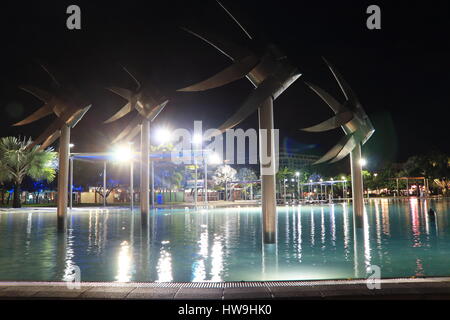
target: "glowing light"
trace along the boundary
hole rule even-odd
[[[131,279],[131,268],[132,262],[130,246],[127,241],[123,241],[120,245],[120,249],[118,257],[118,268],[116,277],[116,281],[119,282],[129,282]]]
[[[194,134],[192,138],[192,143],[198,145],[202,143],[203,139],[201,134]]]
[[[75,145],[72,143],[70,143],[69,146],[69,148],[73,148]]]
[[[300,172],[297,171],[295,174],[295,176],[299,177],[300,173]]]
[[[209,160],[208,158],[209,163],[214,164],[218,164],[222,163],[222,161],[221,156],[217,153],[211,153],[209,156]]]
[[[360,162],[360,164],[362,167],[366,165],[367,163],[366,159],[362,158],[361,158],[359,162]]]
[[[133,154],[130,145],[126,145],[128,146],[119,146],[114,150],[113,155],[114,160],[120,162],[127,162],[133,159]]]
[[[165,128],[158,128],[155,132],[155,138],[158,143],[163,144],[164,144],[170,141],[171,139],[171,133],[169,129]]]

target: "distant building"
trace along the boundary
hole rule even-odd
[[[312,164],[320,158],[319,156],[304,154],[299,153],[297,150],[292,150],[280,149],[279,156],[279,167],[281,168],[285,167],[289,169],[296,170],[300,169],[305,166]]]

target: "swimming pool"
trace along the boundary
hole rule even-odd
[[[31,210],[27,212],[0,212],[0,281],[63,281],[73,266],[80,267],[82,281],[146,282],[151,281],[169,282],[288,280],[342,279],[365,277],[366,268],[371,265],[379,266],[382,278],[421,276],[450,276],[450,232],[448,225],[450,212],[448,200],[421,200],[413,198],[405,200],[374,199],[367,204],[364,227],[360,236],[354,235],[351,204],[341,204],[314,206],[278,207],[278,245],[261,245],[261,208],[233,208],[193,210],[178,210],[156,209],[152,211],[152,222],[149,233],[141,232],[139,210],[132,213],[128,210],[95,210],[77,209],[68,215],[68,232],[66,237],[56,234],[56,215],[54,211]],[[436,219],[427,213],[431,206],[437,212]]]

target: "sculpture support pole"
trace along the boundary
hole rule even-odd
[[[152,159],[150,163],[151,167],[151,204],[153,208],[155,205],[155,187],[154,180],[155,182],[154,175],[154,162]]]
[[[67,204],[68,197],[69,169],[69,155],[70,133],[70,128],[66,125],[64,125],[61,130],[61,133],[59,149],[59,163],[58,186],[58,194],[57,217],[57,228],[59,232],[65,232],[66,228]]]
[[[107,165],[105,160],[103,170],[103,206],[106,207],[107,199],[107,180],[106,176],[107,172],[106,170]]]
[[[135,161],[131,160],[130,165],[130,205],[131,211],[133,211],[134,203],[134,162]]]
[[[359,142],[355,147],[351,153],[350,159],[351,165],[352,187],[353,213],[354,220],[354,224],[356,228],[362,228],[363,226],[364,205],[363,190],[362,168],[361,161],[361,145]]]
[[[259,150],[261,177],[262,211],[263,235],[263,241],[265,244],[276,243],[277,224],[276,201],[275,175],[277,166],[276,161],[274,132],[273,109],[273,101],[271,97],[263,103],[259,109]],[[265,129],[266,134],[262,133]]]
[[[150,138],[150,120],[144,119],[141,126],[141,168],[140,177],[141,175],[140,184],[140,200],[141,218],[141,222],[143,227],[148,227],[149,209],[149,173],[150,169],[149,162]]]
[[[70,172],[69,189],[69,206],[72,211],[73,205],[73,166],[74,162],[72,157],[70,157]]]
[[[204,155],[204,201],[206,205],[208,202],[208,194],[207,177],[207,160]]]

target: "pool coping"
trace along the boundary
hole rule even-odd
[[[0,299],[75,299],[79,300],[112,299],[134,299],[145,300],[149,299],[164,300],[232,300],[262,299],[266,300],[277,299],[312,299],[316,300],[329,299],[443,299],[450,300],[450,277],[431,277],[429,278],[408,278],[380,279],[380,289],[368,289],[367,279],[337,280],[298,281],[263,281],[241,282],[152,282],[131,282],[127,283],[109,282],[81,282],[78,288],[70,288],[67,282],[0,281]],[[75,283],[70,284],[75,287]]]

